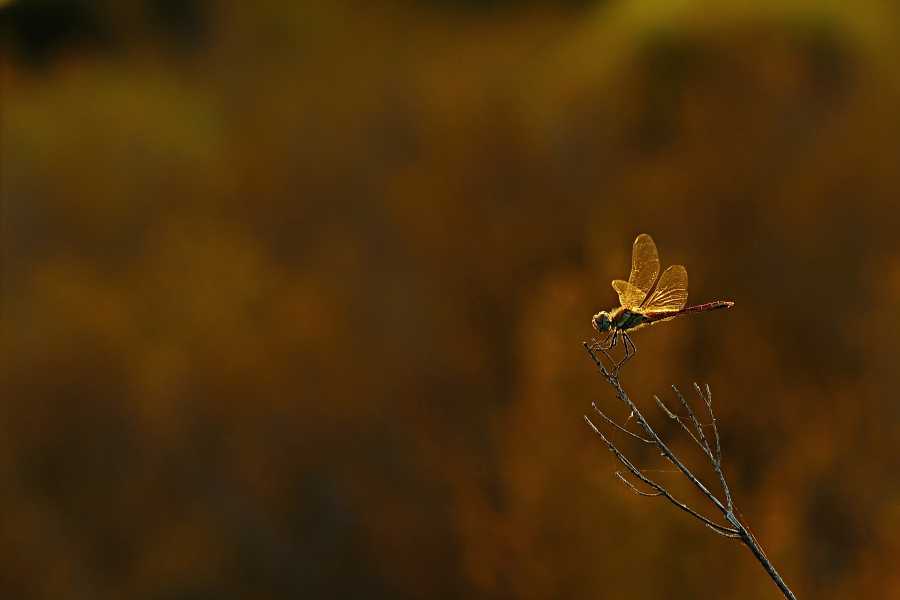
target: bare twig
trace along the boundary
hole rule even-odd
[[[673,387],[675,394],[686,411],[693,427],[689,427],[683,418],[672,412],[654,395],[655,400],[667,416],[677,421],[709,459],[716,473],[725,496],[724,503],[698,480],[693,474],[675,455],[652,428],[636,405],[630,400],[620,385],[617,367],[610,373],[604,366],[594,350],[599,349],[612,361],[601,344],[594,342],[584,344],[599,371],[616,392],[616,397],[628,407],[645,433],[646,437],[635,434],[608,417],[594,405],[594,409],[603,419],[617,430],[643,442],[655,445],[664,457],[677,467],[711,502],[722,514],[728,525],[715,523],[676,499],[662,486],[650,478],[636,466],[585,416],[585,420],[607,445],[618,461],[635,477],[654,491],[646,492],[640,490],[620,473],[616,471],[616,476],[637,494],[647,497],[663,496],[677,507],[703,522],[709,529],[726,538],[739,540],[748,547],[786,597],[795,600],[793,594],[775,570],[756,539],[736,515],[729,489],[721,469],[722,460],[721,445],[716,423],[711,404],[711,392],[707,384],[705,396],[698,384],[693,385],[703,401],[710,419],[710,425],[701,424],[690,405],[677,388]],[[711,427],[715,444],[714,452],[704,431],[704,427]]]
[[[611,425],[615,428],[630,436],[643,442],[649,444],[653,444],[656,443],[652,440],[646,439],[630,431],[609,418],[603,412],[599,410],[595,403],[592,404],[593,409],[605,420]]]

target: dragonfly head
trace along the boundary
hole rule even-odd
[[[610,330],[612,322],[608,313],[604,311],[601,311],[592,318],[592,324],[595,329],[599,332],[604,333]]]

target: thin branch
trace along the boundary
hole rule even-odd
[[[615,474],[617,478],[621,481],[637,494],[646,497],[654,497],[663,495],[659,492],[653,493],[643,492],[639,490],[629,481],[617,471]]]
[[[660,399],[654,396],[657,403],[667,416],[676,420],[704,452],[715,470],[725,495],[726,500],[724,504],[687,469],[655,432],[636,405],[631,401],[620,385],[618,378],[618,369],[608,372],[594,351],[599,348],[611,363],[615,363],[600,343],[592,339],[592,344],[584,343],[585,347],[594,361],[600,373],[615,390],[617,398],[627,406],[647,435],[647,438],[637,435],[610,419],[593,404],[594,410],[616,429],[646,443],[651,443],[691,481],[713,504],[732,527],[720,525],[708,519],[674,498],[666,489],[652,480],[628,460],[620,450],[585,416],[585,420],[607,445],[618,461],[633,475],[656,492],[640,491],[617,470],[616,476],[633,491],[641,496],[650,497],[662,496],[679,508],[698,519],[714,532],[726,538],[739,540],[748,547],[788,600],[796,600],[793,594],[775,570],[756,539],[746,526],[736,517],[730,492],[721,469],[722,459],[721,442],[711,404],[711,392],[707,384],[705,396],[696,382],[694,388],[703,401],[709,415],[714,435],[716,449],[714,453],[702,425],[679,390],[673,386],[673,390],[687,411],[697,435],[687,425],[682,418],[671,412]]]
[[[715,418],[712,410],[711,401],[711,391],[708,384],[705,386],[707,393],[705,397],[700,390],[698,385],[695,382],[695,388],[700,396],[704,401],[712,424],[713,430],[715,434],[717,454],[717,461],[721,466],[722,455],[720,441]]]
[[[711,392],[707,383],[706,387],[707,393],[705,397],[695,382],[694,387],[706,406],[710,417],[716,443],[716,457],[714,460],[710,452],[710,459],[725,494],[728,511],[732,513],[734,509],[730,491],[721,469],[722,461],[720,438],[718,433],[716,421],[711,406]]]
[[[734,534],[727,534],[707,525],[708,528],[716,534],[728,539],[736,539],[741,540],[740,535],[736,533]]]
[[[656,443],[651,440],[646,439],[630,431],[626,428],[620,425],[608,417],[597,407],[595,403],[592,403],[593,409],[611,425],[620,431],[628,435],[645,443],[652,445]]]
[[[704,446],[698,438],[694,434],[684,423],[680,417],[671,412],[657,396],[653,396],[659,406],[664,410],[669,417],[677,421],[678,423],[684,430],[694,441],[701,449],[705,450]]]
[[[624,456],[613,443],[604,436],[586,416],[584,418],[595,432],[600,436],[617,458],[629,471],[643,482],[657,491],[657,494],[651,494],[643,493],[638,490],[621,476],[618,477],[627,483],[632,490],[643,496],[663,496],[679,508],[695,517],[708,526],[729,534],[733,534],[737,535],[740,532],[736,529],[731,529],[716,523],[701,515],[676,499],[664,488],[647,477]]]
[[[679,417],[670,411],[665,405],[657,396],[653,396],[654,399],[663,411],[672,419],[679,420]]]
[[[712,461],[715,461],[708,442],[706,439],[702,426],[696,417],[691,408],[678,389],[672,386],[672,388],[684,407],[685,407],[692,422],[702,441],[701,447],[707,455]]]
[[[595,362],[604,378],[616,389],[616,396],[627,405],[649,437],[665,456],[699,489],[725,514],[726,509],[716,496],[703,485],[680,461],[661,439],[652,428],[636,405],[630,400],[621,387],[617,377],[613,377],[607,372],[589,344],[584,343],[584,345]],[[734,525],[738,524],[728,519]]]

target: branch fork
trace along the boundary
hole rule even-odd
[[[700,448],[710,461],[720,483],[724,497],[724,502],[698,480],[654,431],[639,409],[626,394],[619,383],[617,367],[611,372],[606,369],[594,351],[603,347],[595,341],[584,344],[600,373],[615,390],[617,398],[630,409],[645,435],[636,434],[611,419],[592,402],[593,410],[613,428],[643,443],[653,445],[673,464],[703,493],[722,514],[727,524],[719,524],[702,515],[678,500],[667,490],[649,477],[629,460],[609,438],[585,415],[585,420],[592,429],[606,444],[615,457],[630,473],[653,491],[641,491],[620,472],[616,472],[616,477],[638,495],[646,497],[664,497],[677,507],[702,522],[708,528],[722,537],[738,540],[748,547],[786,597],[792,600],[796,598],[776,571],[754,536],[736,515],[730,491],[721,469],[722,459],[720,439],[712,406],[710,386],[705,385],[705,393],[696,382],[693,387],[703,402],[710,421],[708,425],[702,424],[681,392],[673,386],[674,393],[686,411],[688,417],[681,417],[670,411],[658,397],[654,396],[656,402],[669,418],[676,420],[681,427]],[[712,428],[714,444],[710,443],[703,427]]]

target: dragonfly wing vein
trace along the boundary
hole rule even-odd
[[[649,292],[659,275],[660,265],[656,246],[649,234],[641,234],[636,239],[633,246],[632,263],[632,268],[628,283],[644,293],[638,302],[638,305]]]
[[[688,295],[687,288],[688,281],[686,270],[682,265],[673,265],[666,269],[660,278],[655,290],[647,297],[642,306],[645,310],[680,310],[686,304]]]

